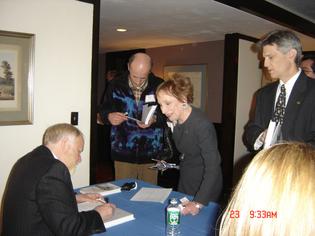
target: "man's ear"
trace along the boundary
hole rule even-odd
[[[290,49],[287,54],[291,60],[292,59],[294,62],[297,55],[297,53],[296,49]]]
[[[68,150],[69,148],[69,144],[70,146],[69,142],[69,138],[67,137],[63,137],[60,141],[60,148],[61,148],[63,152]]]
[[[56,143],[55,148],[55,153],[60,161],[63,162],[68,168],[67,151],[69,147],[69,145],[66,137],[63,137]]]

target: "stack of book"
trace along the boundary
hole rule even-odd
[[[89,193],[98,193],[104,196],[121,192],[121,187],[111,183],[102,183],[104,184],[99,184],[91,186],[85,187],[79,190],[79,192],[84,194]],[[135,219],[134,214],[119,208],[115,208],[115,210],[113,216],[109,219],[104,222],[105,227],[107,228],[130,221]],[[105,204],[100,201],[96,201],[98,202],[86,202],[80,203],[78,204],[78,208],[79,212],[84,211],[88,211],[92,210],[96,207],[103,204]]]
[[[104,222],[105,227],[108,228],[127,222],[135,219],[134,214],[119,208],[115,208],[115,210],[113,216],[109,219],[105,221]],[[78,204],[78,208],[79,212],[92,210],[96,207],[105,203],[100,202],[84,202]]]
[[[121,187],[111,183],[102,183],[104,184],[99,184],[91,186],[85,187],[79,190],[81,194],[82,193],[84,194],[87,193],[98,193],[102,195],[103,196],[105,196],[121,192]]]

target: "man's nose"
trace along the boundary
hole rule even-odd
[[[136,79],[136,83],[139,87],[139,85],[143,84],[144,80],[140,78],[138,78]]]

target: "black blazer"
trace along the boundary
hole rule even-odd
[[[44,146],[40,146],[17,161],[10,174],[5,191],[3,205],[3,230],[2,235],[18,236],[21,235],[43,236],[54,235],[66,236],[75,235],[87,235],[106,231],[100,215],[96,211],[78,212],[76,200],[69,172],[66,166],[54,157],[48,148]]]
[[[284,121],[282,125],[282,135],[284,140],[289,141],[297,141],[309,143],[315,146],[315,80],[309,79],[302,71],[292,89],[285,111]],[[268,128],[269,122],[274,111],[274,108],[276,93],[279,81],[277,81],[266,86],[257,91],[256,98],[256,106],[254,118],[245,126],[244,139],[245,144],[249,150],[253,150],[254,143],[258,137],[264,130]]]
[[[180,176],[178,186],[178,191],[194,196],[193,200],[207,206],[209,201],[213,201],[217,202],[220,196],[222,188],[221,158],[217,148],[217,142],[216,133],[213,125],[199,109],[192,107],[192,111],[187,120],[182,124],[177,124],[174,128],[173,138],[177,148],[183,155],[180,161]]]

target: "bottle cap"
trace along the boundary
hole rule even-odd
[[[177,204],[177,199],[176,198],[172,198],[170,202],[172,204]]]

